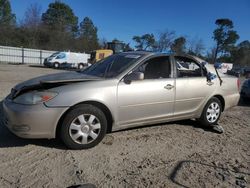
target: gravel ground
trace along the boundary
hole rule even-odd
[[[220,134],[216,133],[198,126],[196,122],[190,120],[145,127],[112,133],[107,135],[105,139],[97,146],[89,150],[75,151],[66,150],[59,140],[27,140],[18,138],[12,134],[0,122],[0,187],[67,187],[86,183],[90,183],[100,187],[242,187],[250,187],[250,109],[249,105],[240,105],[224,112],[219,122],[224,128],[226,133]],[[0,101],[9,93],[11,88],[17,83],[36,76],[61,71],[52,69],[32,67],[25,65],[9,65],[0,65]],[[2,119],[3,113],[1,108],[0,116]]]

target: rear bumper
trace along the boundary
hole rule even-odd
[[[224,97],[225,102],[225,106],[224,110],[228,110],[227,109],[238,105],[240,97],[240,95],[241,94],[238,93],[234,94],[228,95]]]
[[[61,116],[66,110],[65,108],[47,108],[44,104],[32,105],[25,105],[17,104],[12,102],[7,99],[5,99],[3,103],[4,117],[4,123],[8,128],[12,132],[16,135],[23,138],[55,138],[56,132],[56,127],[59,120]]]

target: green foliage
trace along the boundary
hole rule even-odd
[[[42,14],[42,22],[46,25],[51,27],[56,30],[66,31],[71,32],[77,32],[78,17],[75,16],[72,9],[66,4],[59,1],[55,1],[54,3],[50,3],[49,6],[49,7],[46,12]]]
[[[239,36],[235,30],[233,30],[233,22],[229,19],[217,19],[215,23],[217,26],[213,33],[213,38],[216,42],[216,49],[215,53],[214,62],[215,62],[219,53],[224,53],[224,54],[231,51],[233,49],[236,42],[239,38]]]
[[[205,49],[205,46],[202,39],[197,38],[193,38],[190,42],[189,40],[189,44],[188,53],[191,55],[193,55],[203,58],[203,53]]]
[[[236,64],[244,66],[250,66],[250,41],[246,40],[247,41],[244,41],[238,44],[236,48],[234,48],[231,52],[231,61]]]
[[[176,38],[171,46],[171,50],[176,53],[184,53],[185,51],[186,40],[185,37],[178,37],[180,38]]]
[[[81,23],[80,22],[80,27],[79,31],[80,35],[80,41],[84,47],[84,49],[88,52],[99,48],[98,38],[97,31],[98,31],[97,27],[93,24],[92,20],[88,17],[85,17]]]
[[[16,19],[15,14],[12,14],[11,8],[9,0],[0,0],[0,25],[1,27],[6,26],[13,26],[15,23]]]
[[[137,43],[135,47],[139,50],[146,50],[151,49],[151,50],[155,49],[156,45],[156,42],[155,38],[153,34],[145,34],[141,36],[135,36],[134,35],[133,40]]]

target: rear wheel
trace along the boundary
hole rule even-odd
[[[212,97],[208,102],[204,108],[201,116],[198,120],[201,124],[205,126],[209,126],[217,124],[218,121],[220,117],[222,109],[222,107],[221,103],[219,99],[215,97]]]
[[[91,105],[83,104],[85,105],[81,105],[77,106],[68,113],[65,118],[62,124],[62,126],[60,132],[61,138],[67,147],[68,147],[72,149],[87,149],[96,146],[104,137],[106,133],[107,129],[107,120],[103,112],[98,108],[92,105]]]

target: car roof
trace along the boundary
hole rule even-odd
[[[199,62],[204,62],[206,61],[196,56],[191,55],[183,53],[167,53],[159,52],[143,51],[130,51],[128,52],[123,52],[122,54],[140,55],[147,56],[153,55],[156,56],[169,55],[176,56],[180,56],[190,58],[192,58],[198,61]]]

